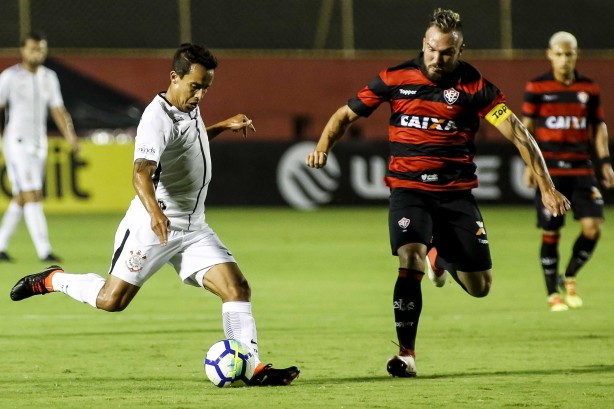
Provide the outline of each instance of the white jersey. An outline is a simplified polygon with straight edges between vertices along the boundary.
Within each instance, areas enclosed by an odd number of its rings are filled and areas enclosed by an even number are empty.
[[[144,159],[154,161],[159,165],[153,177],[156,198],[165,215],[169,218],[172,230],[199,230],[205,228],[205,200],[211,177],[211,159],[207,132],[198,107],[188,113],[182,112],[168,102],[163,93],[156,96],[144,111],[138,126],[135,144],[134,159]],[[150,218],[138,196],[132,201],[128,214],[132,217],[142,218],[148,222]]]
[[[42,157],[46,157],[47,151],[47,113],[49,108],[60,107],[64,105],[57,76],[55,72],[45,66],[39,66],[35,73],[28,72],[21,63],[5,69],[0,75],[0,108],[8,107],[7,112],[8,122],[3,135],[4,146],[6,150],[24,148],[29,154],[36,154]]]

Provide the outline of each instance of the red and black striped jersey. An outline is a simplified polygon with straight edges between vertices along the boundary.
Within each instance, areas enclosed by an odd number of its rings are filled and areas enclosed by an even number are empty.
[[[478,186],[474,159],[476,150],[474,140],[480,123],[478,119],[489,113],[496,105],[505,101],[504,95],[481,75],[479,71],[469,64],[461,61],[446,84],[433,83],[421,72],[422,56],[396,66],[385,69],[354,97],[348,101],[348,106],[358,115],[367,117],[384,102],[390,103],[391,109],[389,128],[390,157],[385,183],[391,188],[407,188],[431,191],[469,190]]]
[[[590,128],[604,121],[604,112],[601,106],[599,87],[590,79],[575,72],[575,81],[570,85],[566,85],[556,80],[551,71],[530,81],[526,84],[522,111],[523,115],[532,118],[534,125],[534,135],[546,161],[551,176],[567,176],[590,175],[594,174],[591,158],[591,135]]]

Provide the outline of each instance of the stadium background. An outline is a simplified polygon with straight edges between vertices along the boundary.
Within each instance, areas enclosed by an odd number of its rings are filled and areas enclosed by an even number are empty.
[[[173,49],[183,41],[203,43],[213,50],[220,61],[214,85],[201,105],[206,123],[212,123],[242,111],[254,119],[258,132],[246,140],[229,134],[212,144],[215,175],[208,201],[210,205],[291,206],[304,209],[340,205],[378,205],[386,203],[387,192],[381,183],[387,155],[386,136],[387,110],[382,108],[369,119],[357,123],[336,150],[328,171],[315,173],[301,165],[304,154],[318,137],[330,114],[383,68],[417,55],[427,19],[434,7],[450,7],[462,13],[467,49],[463,56],[506,93],[512,109],[519,112],[525,82],[550,68],[543,55],[550,34],[561,29],[576,34],[582,51],[577,69],[599,82],[607,120],[612,118],[614,79],[609,73],[614,57],[614,38],[605,35],[614,4],[600,1],[544,0],[538,2],[525,0],[406,1],[398,0],[264,0],[257,2],[242,0],[133,0],[118,2],[99,0],[2,0],[0,16],[0,70],[20,60],[17,45],[23,34],[33,29],[45,32],[51,45],[48,65],[58,72],[67,106],[84,141],[83,151],[74,157],[56,137],[50,145],[46,191],[48,212],[122,211],[133,194],[130,179],[133,135],[142,110],[156,92],[166,89]],[[521,165],[512,147],[491,126],[482,126],[478,138],[480,188],[475,193],[481,201],[492,203],[528,203],[532,194],[520,185]],[[0,209],[7,205],[9,194],[4,167],[0,161]],[[50,126],[51,135],[58,133]]]

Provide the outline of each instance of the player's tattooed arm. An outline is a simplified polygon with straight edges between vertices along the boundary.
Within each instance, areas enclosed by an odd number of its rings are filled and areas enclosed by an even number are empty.
[[[512,112],[507,118],[498,124],[497,129],[509,140],[514,143],[525,163],[535,177],[538,185],[542,194],[542,201],[547,210],[555,216],[565,214],[570,207],[570,204],[567,198],[557,191],[547,169],[543,156],[534,138],[519,119]]]
[[[538,179],[545,179],[550,187],[555,187],[548,172],[543,156],[536,141],[521,121],[513,113],[508,119],[510,124],[512,136],[511,140],[520,152],[526,164]],[[526,155],[522,154],[526,151]]]

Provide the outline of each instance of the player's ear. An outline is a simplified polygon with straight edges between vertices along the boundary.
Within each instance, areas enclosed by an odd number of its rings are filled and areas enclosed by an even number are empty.
[[[179,76],[178,75],[175,71],[171,71],[170,74],[170,79],[173,84],[177,84],[178,80],[179,80]]]

